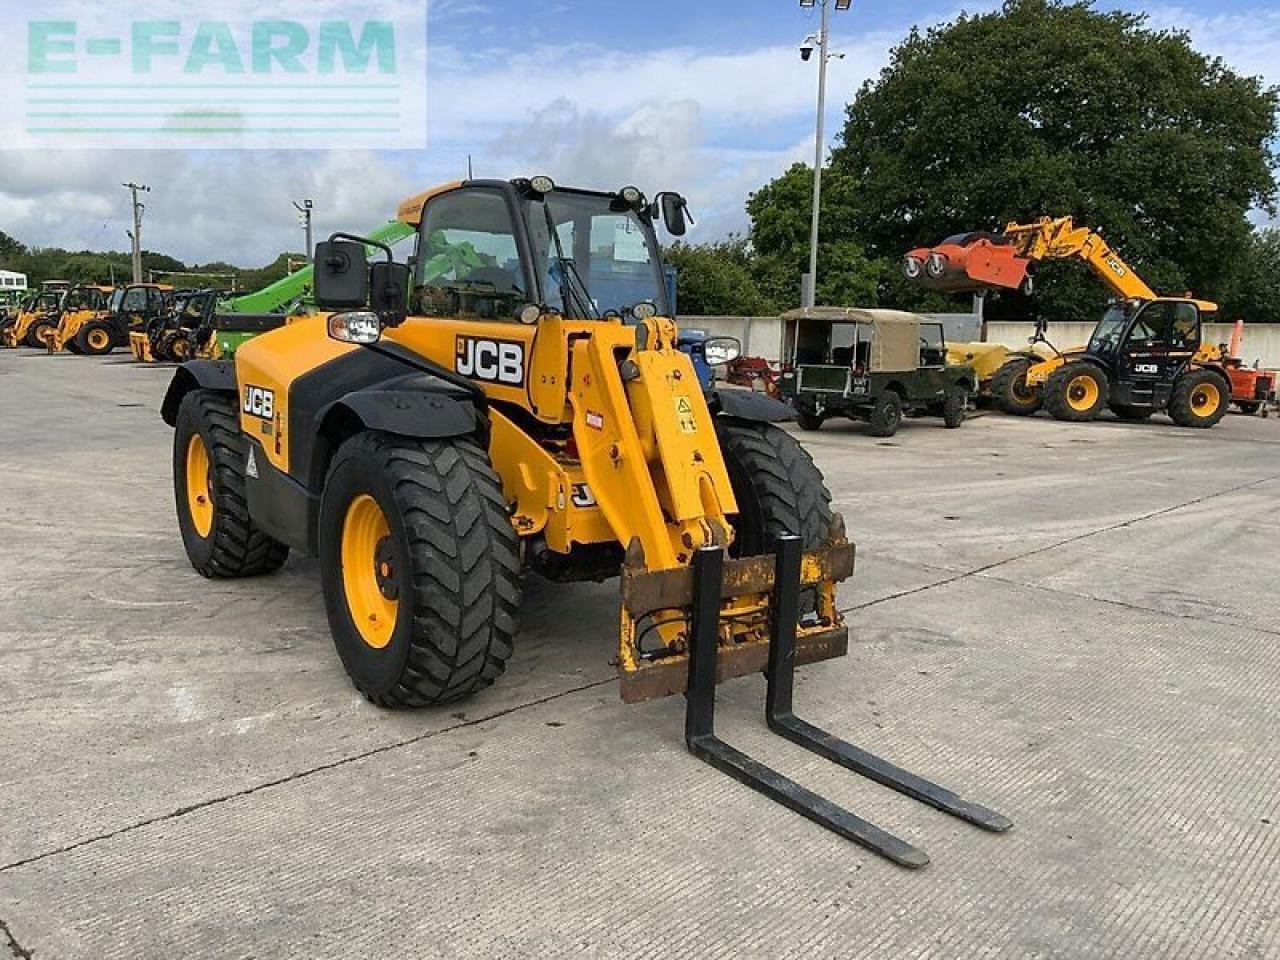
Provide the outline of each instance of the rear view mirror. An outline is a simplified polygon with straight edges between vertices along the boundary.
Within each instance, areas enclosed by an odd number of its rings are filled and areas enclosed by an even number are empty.
[[[369,301],[371,310],[381,316],[388,325],[395,326],[406,316],[408,288],[410,279],[410,270],[407,265],[393,262],[377,261],[369,267]]]
[[[356,242],[338,240],[316,243],[314,259],[314,297],[318,308],[338,310],[359,308],[366,305],[369,295],[369,271],[365,244]]]
[[[668,191],[664,191],[658,195],[655,204],[666,226],[667,231],[673,236],[679,237],[684,235],[687,231],[687,214],[687,202],[684,197],[677,193]]]

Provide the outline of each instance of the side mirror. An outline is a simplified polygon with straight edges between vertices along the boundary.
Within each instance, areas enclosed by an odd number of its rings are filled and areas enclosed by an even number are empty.
[[[713,337],[704,342],[704,353],[707,363],[713,366],[729,363],[741,356],[741,343],[737,338],[729,337]]]
[[[671,192],[663,192],[658,198],[663,221],[665,222],[667,230],[672,236],[681,237],[687,232],[686,218],[685,214],[687,205],[685,199],[677,193]]]
[[[369,271],[366,251],[364,243],[338,240],[332,240],[315,244],[313,290],[317,307],[324,310],[354,309],[364,307],[369,299]]]
[[[407,298],[410,279],[410,270],[407,265],[393,262],[379,261],[372,264],[369,269],[369,302],[371,310],[381,316],[386,324],[392,326],[398,325],[407,315]]]

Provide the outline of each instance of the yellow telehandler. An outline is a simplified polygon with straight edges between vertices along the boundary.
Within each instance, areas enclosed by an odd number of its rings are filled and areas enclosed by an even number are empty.
[[[1075,259],[1086,263],[1115,299],[1086,344],[1060,351],[1048,344],[1043,323],[1038,325],[1027,350],[1010,353],[991,378],[989,389],[1004,412],[1029,416],[1044,406],[1057,420],[1090,421],[1108,408],[1121,419],[1140,420],[1163,411],[1182,427],[1212,427],[1225,415],[1232,395],[1221,347],[1202,343],[1203,316],[1217,314],[1218,304],[1189,297],[1160,297],[1095,230],[1075,224],[1071,217],[1045,218],[1026,224],[1010,223],[1000,235],[973,233],[950,238],[935,248],[914,250],[905,257],[903,268],[908,279],[952,292],[975,291],[997,287],[1030,289],[1032,265],[1047,259]],[[998,348],[986,356],[989,363],[999,356]]]
[[[685,693],[687,747],[701,759],[825,827],[909,868],[927,863],[927,854],[737,751],[714,733],[715,684],[728,678],[767,672],[767,723],[775,732],[833,761],[988,830],[1006,830],[1011,821],[803,722],[792,711],[793,667],[845,654],[849,635],[836,603],[836,584],[852,574],[855,553],[812,458],[777,422],[793,417],[788,406],[752,391],[703,389],[671,319],[655,222],[682,236],[687,203],[670,191],[649,202],[634,186],[610,193],[562,188],[541,178],[449,183],[402,202],[397,217],[418,233],[411,265],[394,263],[390,247],[370,238],[338,233],[315,249],[315,298],[329,316],[302,319],[243,344],[231,361],[194,360],[177,369],[161,411],[174,430],[174,488],[182,540],[195,570],[211,578],[274,572],[292,549],[319,557],[329,629],[354,686],[382,707],[427,706],[464,698],[496,681],[512,653],[525,570],[556,581],[622,579],[617,658],[625,702]]]
[[[49,353],[58,353],[65,350],[75,353],[83,353],[79,335],[81,330],[91,323],[105,320],[109,315],[108,304],[114,288],[109,286],[87,285],[77,285],[65,294],[56,324],[42,333],[41,338]]]
[[[10,322],[0,326],[0,346],[13,349],[22,346],[34,348],[43,348],[46,334],[56,326],[62,301],[70,286],[69,282],[56,280],[43,282],[41,291],[28,299]]]

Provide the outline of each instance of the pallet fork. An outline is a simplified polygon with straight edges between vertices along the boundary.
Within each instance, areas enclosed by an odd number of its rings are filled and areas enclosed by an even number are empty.
[[[724,549],[706,546],[693,556],[693,600],[685,731],[687,747],[694,756],[818,824],[902,866],[916,869],[930,862],[927,853],[811,791],[718,738],[714,730],[716,664]],[[1013,824],[1008,818],[896,766],[798,718],[793,711],[795,641],[799,607],[801,551],[800,537],[780,536],[777,546],[772,623],[767,672],[766,719],[769,729],[800,746],[901,793],[992,832],[1006,832]]]

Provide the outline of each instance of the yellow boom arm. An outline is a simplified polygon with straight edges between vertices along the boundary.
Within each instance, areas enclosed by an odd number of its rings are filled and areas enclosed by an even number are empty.
[[[1087,227],[1077,227],[1071,217],[1051,218],[1045,217],[1031,224],[1010,223],[1005,229],[1004,236],[1013,242],[1019,256],[1036,261],[1051,259],[1079,259],[1088,264],[1112,294],[1122,299],[1156,300],[1158,296],[1142,279],[1103,239],[1098,233]]]

